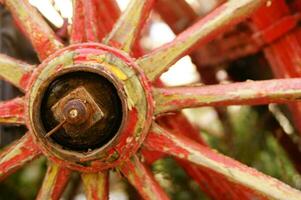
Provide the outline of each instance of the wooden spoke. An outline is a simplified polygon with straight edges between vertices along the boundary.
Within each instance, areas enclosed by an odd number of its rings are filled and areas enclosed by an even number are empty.
[[[102,23],[98,18],[97,14],[98,8],[100,2],[96,0],[83,0],[83,5],[85,21],[85,27],[84,29],[86,33],[86,36],[87,42],[99,42],[99,38],[103,38],[105,35],[105,33],[103,29],[100,29],[98,25]]]
[[[83,0],[73,0],[73,19],[70,38],[70,43],[82,43],[86,41],[85,22],[84,9],[83,4]]]
[[[38,157],[41,153],[38,147],[35,145],[31,136],[28,132],[27,134],[20,139],[20,140],[13,144],[9,146],[0,153],[0,180],[4,179],[6,177],[27,163]]]
[[[97,42],[101,41],[104,37],[106,35],[110,32],[112,28],[119,16],[119,10],[118,6],[115,1],[109,0],[74,0],[74,14],[70,39],[71,43],[93,42]],[[106,9],[110,9],[109,11]]]
[[[120,15],[120,10],[118,5],[115,0],[98,0],[101,2],[99,6],[99,13],[98,13],[100,17],[102,22],[101,24],[103,25],[102,28],[103,29],[105,30],[105,33],[108,33],[113,30],[112,29],[118,19]]]
[[[155,200],[169,199],[168,197],[160,186],[155,180],[153,176],[149,170],[140,162],[138,157],[136,156],[135,156],[127,162],[123,163],[119,168],[120,171],[137,190],[144,199]]]
[[[59,49],[63,47],[63,45],[57,38],[55,34],[35,8],[30,5],[27,0],[2,0],[6,6],[11,12],[14,18],[18,25],[27,37],[28,37],[39,56],[40,60],[44,60],[46,58],[51,54]]]
[[[263,195],[258,193],[255,191],[241,185],[232,182],[222,175],[214,171],[204,167],[196,166],[188,162],[183,160],[177,159],[177,161],[180,165],[191,178],[196,181],[203,191],[213,199],[219,199],[224,200],[222,199],[233,200],[249,199],[264,200],[269,199]]]
[[[261,196],[247,188],[229,181],[222,175],[215,172],[207,168],[194,165],[188,161],[183,160],[179,159],[176,159],[177,163],[181,166],[192,179],[197,182],[203,191],[213,199],[230,200],[253,199],[262,200],[267,198]],[[183,114],[178,112],[171,115],[161,116],[157,121],[161,127],[175,134],[182,135],[189,138],[202,145],[206,145],[203,140],[200,134],[198,129],[189,122]],[[148,149],[142,148],[142,152],[144,152]]]
[[[234,25],[238,23],[243,20],[251,14],[254,10],[256,8],[263,4],[267,0],[229,0],[192,26],[185,31],[180,34],[171,42],[163,46],[144,56],[138,60],[138,63],[142,69],[143,69],[150,80],[154,80],[158,77],[165,71],[174,63],[183,56],[189,53],[197,47],[197,45],[203,45],[210,41],[223,32],[229,27]]]
[[[25,92],[28,84],[28,81],[31,75],[33,67],[35,66],[31,65],[30,65],[7,56],[2,54],[0,54],[0,77],[4,80],[9,82],[18,88],[22,91]]]
[[[296,78],[294,79],[278,79],[263,81],[250,81],[238,83],[225,84],[205,86],[201,85],[182,87],[158,88],[154,89],[154,96],[156,104],[155,113],[158,114],[171,111],[174,111],[185,108],[205,106],[218,106],[241,105],[250,105],[274,103],[284,103],[298,100],[301,96],[301,79]]]
[[[103,43],[111,45],[121,49],[127,52],[130,52],[134,43],[135,43],[137,37],[138,37],[143,25],[150,13],[154,0],[131,0],[127,8],[117,22],[112,31],[105,39]]]
[[[47,170],[42,186],[37,197],[37,199],[41,200],[48,199],[55,200],[59,200],[68,182],[71,172],[70,170],[57,165],[52,163],[50,163]]]
[[[153,124],[152,128],[145,141],[145,146],[149,149],[163,152],[184,160],[186,160],[198,166],[210,169],[219,174],[223,175],[228,180],[236,184],[246,187],[260,195],[262,195],[269,199],[279,199],[294,200],[301,199],[301,192],[300,192],[281,182],[273,178],[263,174],[236,161],[228,157],[222,155],[184,136],[176,135],[161,128],[160,126]]]
[[[98,173],[90,173],[92,174],[87,173],[83,173],[82,176],[83,183],[87,199],[90,200],[108,200],[109,198],[109,173],[107,172],[100,172]]]
[[[0,103],[0,124],[11,125],[18,125],[25,124],[24,113],[24,99],[22,98],[17,98],[15,99],[3,102]]]

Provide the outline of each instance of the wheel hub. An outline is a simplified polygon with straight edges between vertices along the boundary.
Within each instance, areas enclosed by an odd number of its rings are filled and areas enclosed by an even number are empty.
[[[140,72],[132,60],[115,49],[99,44],[81,44],[79,45],[71,46],[56,53],[40,65],[33,77],[31,89],[27,96],[28,100],[27,112],[29,117],[28,125],[38,143],[46,155],[56,162],[63,163],[76,170],[89,171],[97,171],[116,166],[120,162],[128,158],[135,153],[142,143],[151,124],[153,108],[150,88],[144,74]]]
[[[105,78],[97,74],[81,71],[66,74],[53,81],[47,89],[42,102],[41,111],[42,123],[47,133],[63,122],[62,128],[53,133],[51,137],[54,141],[66,149],[79,151],[83,151],[93,150],[102,146],[114,137],[120,127],[122,120],[122,104],[115,86]]]

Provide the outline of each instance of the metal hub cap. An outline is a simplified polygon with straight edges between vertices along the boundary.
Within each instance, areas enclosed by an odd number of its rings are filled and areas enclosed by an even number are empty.
[[[58,52],[42,63],[32,79],[32,87],[28,95],[29,101],[27,109],[31,131],[45,153],[56,162],[68,161],[68,165],[73,168],[87,171],[105,169],[116,165],[124,157],[128,157],[135,153],[144,139],[150,126],[152,113],[151,96],[145,91],[149,89],[146,79],[131,60],[116,50],[100,44],[81,44],[79,45],[71,46]]]

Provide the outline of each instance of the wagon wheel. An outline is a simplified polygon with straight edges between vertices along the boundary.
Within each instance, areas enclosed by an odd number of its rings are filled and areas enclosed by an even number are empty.
[[[49,166],[37,199],[59,199],[67,182],[71,170],[80,172],[88,199],[108,199],[108,171],[115,169],[121,172],[145,199],[169,199],[155,180],[145,163],[141,160],[140,149],[146,149],[161,152],[190,163],[191,167],[198,167],[221,177],[218,181],[225,180],[232,183],[233,188],[244,190],[244,197],[248,199],[301,199],[301,193],[285,184],[218,153],[184,136],[173,133],[163,128],[155,122],[156,117],[185,108],[205,106],[219,106],[255,104],[284,103],[297,100],[301,97],[301,79],[283,79],[208,86],[196,85],[170,88],[153,86],[153,82],[176,61],[193,50],[199,45],[204,45],[222,32],[246,18],[258,7],[264,4],[266,0],[232,0],[222,5],[182,33],[171,42],[137,59],[131,56],[133,47],[152,7],[153,0],[132,0],[110,33],[106,34],[106,29],[99,29],[98,19],[108,20],[93,9],[101,5],[101,1],[75,1],[75,15],[70,38],[70,45],[66,47],[62,44],[39,14],[24,0],[1,0],[12,13],[18,25],[32,43],[41,61],[41,65],[33,66],[1,55],[2,70],[0,76],[24,92],[26,96],[0,103],[0,123],[9,125],[17,124],[25,124],[29,130],[24,137],[4,150],[0,156],[0,178],[2,179],[16,171],[20,167],[43,154],[49,159]]]

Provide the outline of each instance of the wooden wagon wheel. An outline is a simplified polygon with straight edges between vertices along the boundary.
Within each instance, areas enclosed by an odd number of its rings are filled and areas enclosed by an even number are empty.
[[[301,193],[279,181],[218,153],[185,136],[173,133],[162,127],[155,122],[156,117],[185,108],[205,106],[251,105],[273,103],[285,103],[298,100],[301,96],[301,79],[280,79],[220,85],[204,86],[197,85],[167,88],[168,87],[154,87],[153,82],[176,61],[193,50],[199,45],[205,44],[227,29],[243,20],[257,8],[265,4],[267,0],[231,0],[222,5],[179,35],[171,42],[143,56],[135,58],[132,53],[139,34],[152,8],[154,0],[132,0],[111,31],[107,33],[110,27],[106,26],[109,19],[103,12],[97,12],[96,8],[106,5],[111,10],[106,1],[80,0],[75,1],[75,14],[70,39],[70,45],[66,46],[61,42],[34,8],[26,0],[2,0],[1,2],[11,11],[18,25],[31,42],[41,61],[41,65],[33,66],[3,55],[0,56],[1,69],[0,76],[24,92],[24,96],[0,104],[0,123],[9,125],[25,124],[29,130],[24,137],[1,152],[0,159],[0,178],[3,179],[27,163],[44,154],[51,161],[37,199],[59,199],[68,180],[69,175],[72,170],[80,172],[88,199],[108,199],[108,171],[114,169],[120,171],[145,199],[169,199],[155,180],[145,163],[141,161],[140,150],[146,149],[164,153],[190,163],[189,167],[196,167],[209,172],[203,177],[215,174],[219,184],[227,182],[227,190],[236,189],[242,190],[243,199],[301,199]],[[232,183],[230,188],[228,183]]]

